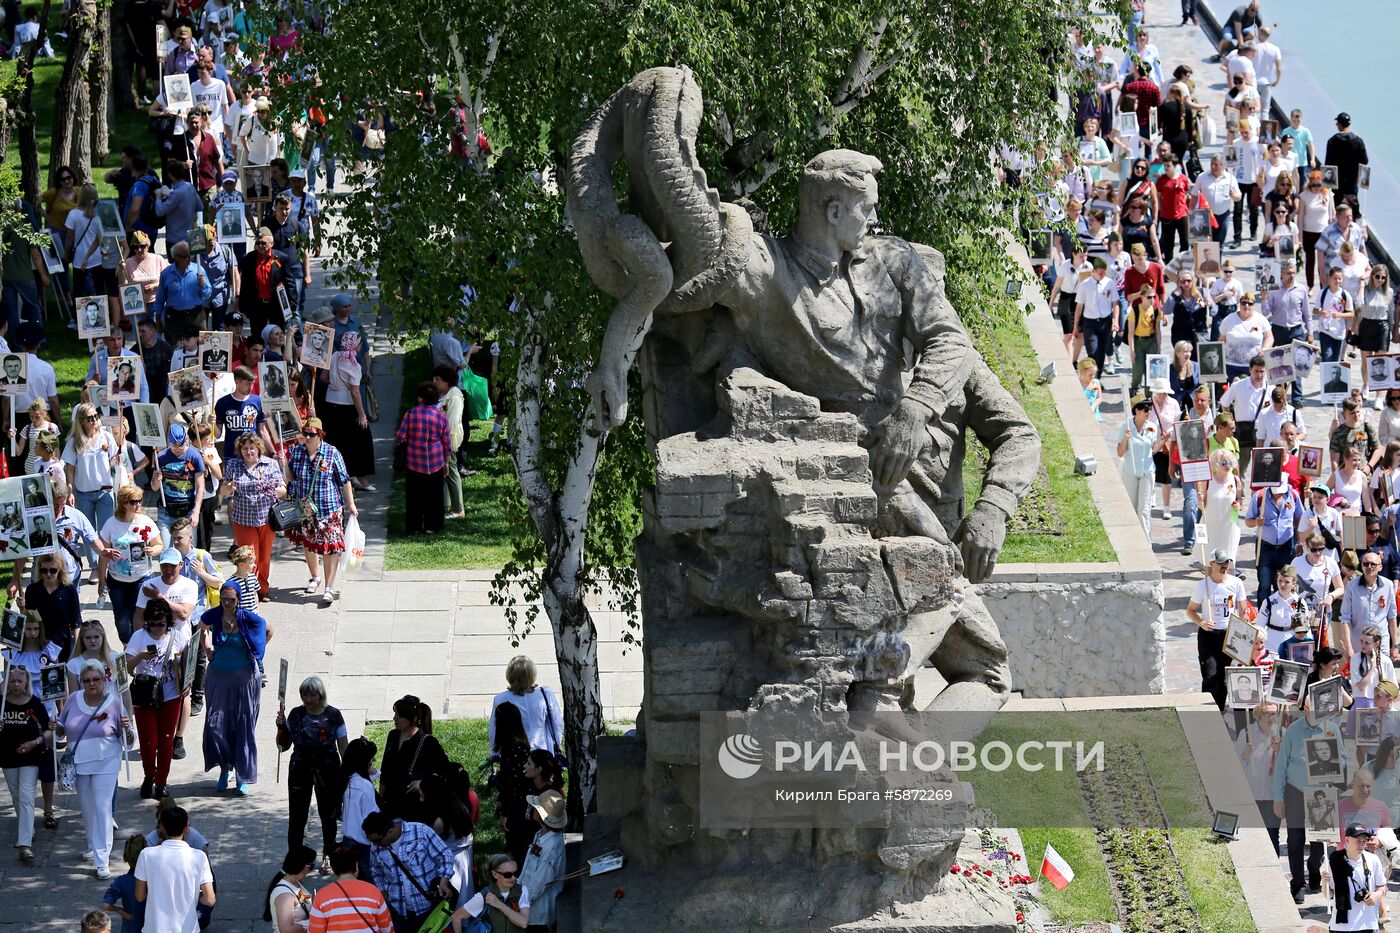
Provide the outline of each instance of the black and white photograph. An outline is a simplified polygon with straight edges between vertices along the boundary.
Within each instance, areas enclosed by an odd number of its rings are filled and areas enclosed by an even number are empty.
[[[1296,704],[1309,666],[1278,658],[1271,668],[1271,672],[1268,699],[1272,702],[1288,705]]]
[[[54,545],[52,515],[37,510],[26,515],[26,536],[29,550],[36,555],[47,551],[51,552]]]
[[[276,291],[276,296],[285,321],[290,320],[292,316],[292,307],[286,283],[279,285]]]
[[[1280,448],[1266,447],[1256,447],[1251,453],[1250,478],[1250,486],[1254,489],[1274,487],[1283,481],[1284,450]]]
[[[1325,404],[1335,404],[1344,401],[1349,393],[1349,369],[1339,362],[1323,362],[1318,365],[1321,383],[1320,401]]]
[[[103,418],[106,425],[108,418],[115,419],[117,408],[109,402],[108,389],[104,382],[86,386],[85,393],[87,401],[94,406]]]
[[[20,485],[23,503],[26,511],[37,509],[51,510],[50,487],[47,474],[41,474],[22,477]]]
[[[0,503],[0,533],[9,534],[21,533],[23,529],[23,505],[17,500]]]
[[[1226,682],[1230,706],[1234,709],[1253,709],[1263,701],[1263,669],[1257,666],[1237,667],[1226,667]]]
[[[1294,642],[1289,647],[1289,660],[1311,666],[1316,645],[1315,641],[1310,640]]]
[[[1176,428],[1176,435],[1181,462],[1202,461],[1208,460],[1208,450],[1207,429],[1204,421],[1197,419],[1179,421]]]
[[[1368,386],[1371,391],[1384,391],[1393,388],[1393,374],[1392,355],[1378,354],[1369,358],[1366,362],[1367,368]]]
[[[1321,176],[1323,187],[1329,189],[1336,189],[1338,185],[1339,171],[1337,166],[1331,165],[1323,165],[1321,168]]]
[[[1310,839],[1316,839],[1335,844],[1341,833],[1338,814],[1336,789],[1329,787],[1308,787],[1303,791],[1305,815],[1305,836]]]
[[[1272,239],[1273,256],[1280,261],[1293,261],[1297,252],[1297,244],[1293,235],[1279,234]]]
[[[271,422],[278,438],[284,442],[295,438],[300,434],[301,424],[297,411],[293,408],[285,407],[267,409],[267,417]]]
[[[1344,780],[1343,765],[1340,750],[1340,738],[1332,735],[1324,735],[1316,738],[1305,740],[1305,750],[1308,782],[1310,785],[1337,784]]]
[[[1192,241],[1208,239],[1211,234],[1211,224],[1212,216],[1209,208],[1192,208],[1188,214],[1188,230],[1189,236]]]
[[[1197,276],[1218,276],[1221,272],[1221,258],[1220,245],[1208,239],[1204,241],[1193,241],[1191,245],[1193,250],[1194,270]]]
[[[145,307],[143,291],[140,285],[125,285],[120,287],[120,297],[123,315],[128,318],[139,317],[145,313]]]
[[[1281,288],[1281,274],[1278,262],[1266,259],[1261,259],[1255,265],[1255,290],[1261,306],[1268,294]]]
[[[177,409],[181,412],[211,404],[207,397],[207,384],[202,372],[198,366],[192,366],[171,373],[170,377],[171,395],[176,404]]]
[[[110,331],[108,299],[104,296],[88,296],[75,299],[75,307],[79,339],[102,339],[108,336]]]
[[[1030,230],[1027,248],[1031,265],[1050,265],[1053,259],[1052,250],[1052,233],[1049,229]]]
[[[107,387],[109,401],[138,401],[140,396],[140,381],[143,373],[139,357],[117,356],[109,356],[107,363]]]
[[[243,167],[241,180],[244,198],[247,203],[265,203],[271,201],[272,195],[270,165],[248,165]]]
[[[1255,640],[1261,634],[1261,630],[1240,616],[1232,614],[1227,625],[1224,644],[1222,649],[1225,654],[1245,666],[1250,666]]]
[[[1273,385],[1291,383],[1296,377],[1291,343],[1286,345],[1272,347],[1264,352],[1266,364],[1266,372],[1268,384]]]
[[[1292,355],[1295,378],[1302,379],[1308,379],[1316,365],[1319,358],[1318,348],[1314,345],[1303,341],[1295,341],[1291,344],[1292,350]]]
[[[1205,383],[1222,383],[1228,380],[1225,365],[1225,355],[1223,342],[1201,342],[1197,348],[1197,352],[1201,381]]]
[[[1299,445],[1298,451],[1299,473],[1304,476],[1318,477],[1322,475],[1324,459],[1322,447],[1311,445]]]
[[[219,241],[235,244],[243,243],[247,236],[247,221],[244,205],[237,203],[223,205],[219,208],[216,222]]]
[[[1371,168],[1369,164],[1363,164],[1358,166],[1358,189],[1369,189],[1371,181]]]
[[[1279,142],[1279,121],[1270,119],[1260,119],[1259,142],[1266,145]]]
[[[1149,354],[1146,358],[1146,377],[1149,385],[1160,380],[1165,381],[1169,379],[1169,356],[1161,354]]]
[[[1339,675],[1315,682],[1308,687],[1307,708],[1312,712],[1314,720],[1330,719],[1340,716],[1342,711],[1343,678]]]
[[[60,273],[64,267],[62,253],[52,237],[48,245],[41,247],[41,251],[44,261],[46,270],[50,275]]]
[[[265,407],[273,407],[275,403],[290,403],[288,391],[287,369],[285,361],[259,362],[258,369],[260,395]]]
[[[305,333],[301,361],[304,365],[321,369],[329,369],[333,350],[334,328],[326,325],[307,323],[303,326]]]
[[[166,58],[171,41],[171,36],[169,27],[164,20],[156,21],[154,28],[155,38],[155,47],[157,54],[158,60],[163,62]]]
[[[127,239],[118,203],[111,199],[100,199],[96,206],[96,215],[102,237],[113,237],[120,241]]]
[[[1358,745],[1378,745],[1384,737],[1384,720],[1385,712],[1375,707],[1355,709],[1355,737]]]
[[[136,442],[138,446],[158,449],[165,447],[165,433],[163,429],[160,404],[138,403],[131,406],[136,428]]]
[[[165,100],[165,108],[172,113],[187,113],[193,104],[189,75],[181,72],[180,74],[165,75],[162,80]]]
[[[39,698],[45,702],[63,699],[67,696],[66,666],[62,664],[54,664],[41,667],[39,673]]]
[[[206,233],[203,224],[196,224],[188,232],[186,239],[192,254],[196,255],[206,253],[208,250],[209,245]]]
[[[1139,126],[1136,114],[1132,112],[1118,113],[1115,117],[1114,128],[1125,144],[1131,139],[1136,139],[1139,135]]]
[[[201,331],[198,340],[200,367],[204,372],[211,373],[216,372],[220,373],[229,371],[232,358],[232,334],[227,331]]]
[[[18,353],[6,353],[0,356],[0,394],[11,396],[26,394],[28,390],[28,380],[27,376],[28,358],[26,354]]]
[[[0,618],[0,644],[17,650],[22,647],[25,621],[25,614],[20,610],[12,605],[7,607]]]

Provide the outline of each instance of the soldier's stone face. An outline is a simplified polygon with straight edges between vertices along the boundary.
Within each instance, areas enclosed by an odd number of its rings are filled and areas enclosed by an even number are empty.
[[[866,189],[858,195],[848,195],[844,200],[831,202],[828,215],[834,227],[838,246],[845,251],[854,250],[862,244],[870,228],[875,223],[878,198],[876,183],[872,179],[868,183]]]

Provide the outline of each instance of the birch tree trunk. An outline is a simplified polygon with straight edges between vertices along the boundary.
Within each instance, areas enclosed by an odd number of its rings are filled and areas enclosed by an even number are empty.
[[[76,148],[73,136],[80,134],[84,139],[82,150],[87,151],[88,121],[90,103],[86,81],[89,60],[91,53],[97,10],[94,0],[84,0],[73,8],[69,16],[68,57],[55,93],[50,149],[51,155],[50,175],[62,160],[70,159]],[[70,165],[77,172],[78,165]]]
[[[90,123],[89,138],[92,165],[100,166],[105,164],[109,154],[109,129],[114,115],[112,85],[114,43],[113,30],[113,16],[110,4],[105,3],[98,9],[93,48],[89,64],[88,75],[90,110]]]

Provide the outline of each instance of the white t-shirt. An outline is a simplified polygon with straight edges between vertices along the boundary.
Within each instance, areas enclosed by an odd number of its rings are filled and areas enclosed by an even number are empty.
[[[1233,382],[1220,399],[1220,410],[1230,410],[1238,423],[1254,423],[1256,419],[1256,412],[1262,413],[1263,408],[1267,407],[1266,394],[1271,390],[1267,383],[1256,388],[1248,377],[1243,377]]]
[[[1256,86],[1271,86],[1281,57],[1281,51],[1278,46],[1270,42],[1256,42],[1256,51],[1253,66],[1256,77]]]
[[[1288,423],[1293,423],[1302,430],[1304,426],[1304,420],[1293,406],[1285,404],[1283,411],[1277,410],[1272,402],[1265,406],[1256,419],[1256,428],[1258,443],[1263,446],[1274,446],[1275,441],[1280,440],[1282,427]]]
[[[1106,275],[1101,281],[1090,277],[1079,284],[1076,290],[1076,304],[1083,304],[1082,320],[1097,320],[1111,317],[1114,313],[1119,293],[1110,276]]]
[[[62,457],[63,462],[74,467],[74,491],[91,492],[104,488],[112,488],[115,484],[112,461],[119,455],[118,447],[114,438],[106,428],[101,428],[95,437],[91,438],[81,454],[76,453],[73,438],[68,439]]]
[[[227,86],[223,81],[211,76],[207,84],[199,81],[191,81],[192,96],[196,105],[203,104],[210,109],[207,130],[218,139],[222,137],[228,100]]]
[[[1333,885],[1348,884],[1354,890],[1363,892],[1376,891],[1384,892],[1387,888],[1388,871],[1376,855],[1363,850],[1357,860],[1348,859],[1353,871],[1352,877],[1345,883],[1336,878],[1331,879]],[[1349,907],[1348,918],[1344,923],[1336,920],[1336,898],[1329,898],[1329,931],[1365,931],[1379,929],[1379,907],[1356,902],[1354,896]]]
[[[1351,293],[1344,286],[1340,291],[1335,291],[1325,285],[1319,292],[1317,307],[1321,310],[1338,313],[1354,312],[1355,303]],[[1347,334],[1349,319],[1329,317],[1321,317],[1314,315],[1319,331],[1337,340],[1343,340]]]
[[[331,360],[326,398],[326,403],[341,405],[353,405],[352,391],[357,391],[362,377],[359,364],[345,365],[338,352]]]
[[[1314,565],[1309,562],[1306,556],[1295,557],[1291,565],[1298,576],[1298,591],[1307,604],[1315,606],[1333,589],[1340,578],[1340,569],[1335,558],[1325,552],[1320,562]]]
[[[65,222],[66,229],[72,232],[74,239],[74,252],[72,261],[75,268],[84,269],[96,268],[102,265],[102,252],[100,245],[101,226],[95,215],[89,219],[81,208],[70,209]]]
[[[159,536],[159,531],[153,520],[144,514],[138,514],[130,521],[124,521],[114,516],[107,521],[99,532],[100,537],[121,553],[120,559],[107,563],[108,573],[121,582],[136,583],[148,577],[152,571],[153,558],[147,555],[145,548],[147,542],[156,540]]]
[[[158,847],[143,849],[135,868],[135,878],[147,884],[146,924],[149,929],[170,933],[198,933],[197,907],[201,885],[214,883],[207,856],[204,852],[190,847],[184,840],[168,839]]]
[[[478,917],[482,914],[485,905],[484,898],[484,892],[478,892],[469,899],[463,906],[468,914],[473,917]],[[519,900],[516,906],[521,909],[528,909],[530,905],[528,890],[525,885],[519,884],[520,893]]]
[[[1228,365],[1239,367],[1247,367],[1253,357],[1260,355],[1265,337],[1271,330],[1269,322],[1260,314],[1252,314],[1247,322],[1236,311],[1227,316],[1221,323],[1221,337],[1225,341],[1226,359]]]
[[[1194,589],[1190,602],[1200,607],[1199,616],[1213,624],[1216,630],[1223,631],[1228,623],[1229,618],[1236,608],[1241,607],[1247,598],[1243,583],[1240,578],[1228,573],[1219,585],[1208,578],[1199,579]],[[1209,594],[1209,608],[1207,602],[1207,590]]]
[[[177,577],[174,583],[167,585],[158,574],[142,582],[136,603],[137,608],[143,608],[148,605],[150,599],[145,592],[147,585],[154,586],[167,602],[179,602],[194,606],[198,601],[199,596],[198,589],[194,581],[182,575]]]
[[[127,644],[127,654],[143,656],[144,660],[136,661],[131,668],[131,676],[148,675],[162,678],[163,700],[168,701],[179,695],[179,667],[175,662],[176,655],[184,651],[190,643],[190,631],[187,625],[175,624],[158,641],[144,628],[136,630]],[[156,651],[153,655],[146,649],[154,644]]]

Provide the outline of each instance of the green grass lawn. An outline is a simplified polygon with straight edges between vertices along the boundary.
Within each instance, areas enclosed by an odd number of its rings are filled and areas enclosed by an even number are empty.
[[[1243,894],[1226,846],[1209,832],[1212,816],[1189,747],[1174,710],[1128,712],[1078,713],[1073,720],[1059,713],[1044,721],[1031,714],[1003,715],[981,737],[982,744],[997,739],[1013,745],[1034,739],[1043,741],[1051,731],[1056,739],[1095,741],[1101,738],[1137,745],[1144,751],[1168,821],[1170,838],[1182,868],[1192,901],[1206,933],[1250,933],[1257,930],[1247,910],[1242,909]],[[999,773],[975,772],[972,776],[977,805],[997,815],[999,824],[1017,826],[1024,842],[1028,868],[1033,874],[1040,864],[1046,844],[1051,843],[1075,871],[1075,880],[1063,892],[1044,884],[1040,895],[1055,921],[1065,923],[1117,920],[1101,849],[1088,822],[1074,772],[1045,769],[1029,779],[1015,768]],[[1053,813],[1055,828],[1036,826]]]
[[[33,99],[36,121],[36,131],[41,190],[46,187],[50,166],[50,138],[56,89],[61,77],[67,50],[67,41],[54,35],[55,31],[63,29],[62,5],[54,2],[48,27],[49,40],[55,52],[54,58],[35,58]],[[115,197],[115,189],[101,179],[106,170],[121,167],[120,152],[127,145],[136,145],[149,155],[154,153],[154,143],[147,131],[147,115],[142,111],[118,111],[115,121],[109,128],[109,156],[102,164],[93,166],[94,180],[102,197]],[[4,164],[19,170],[18,137],[13,136]],[[9,80],[15,75],[16,60],[6,59],[0,62],[0,79]]]

